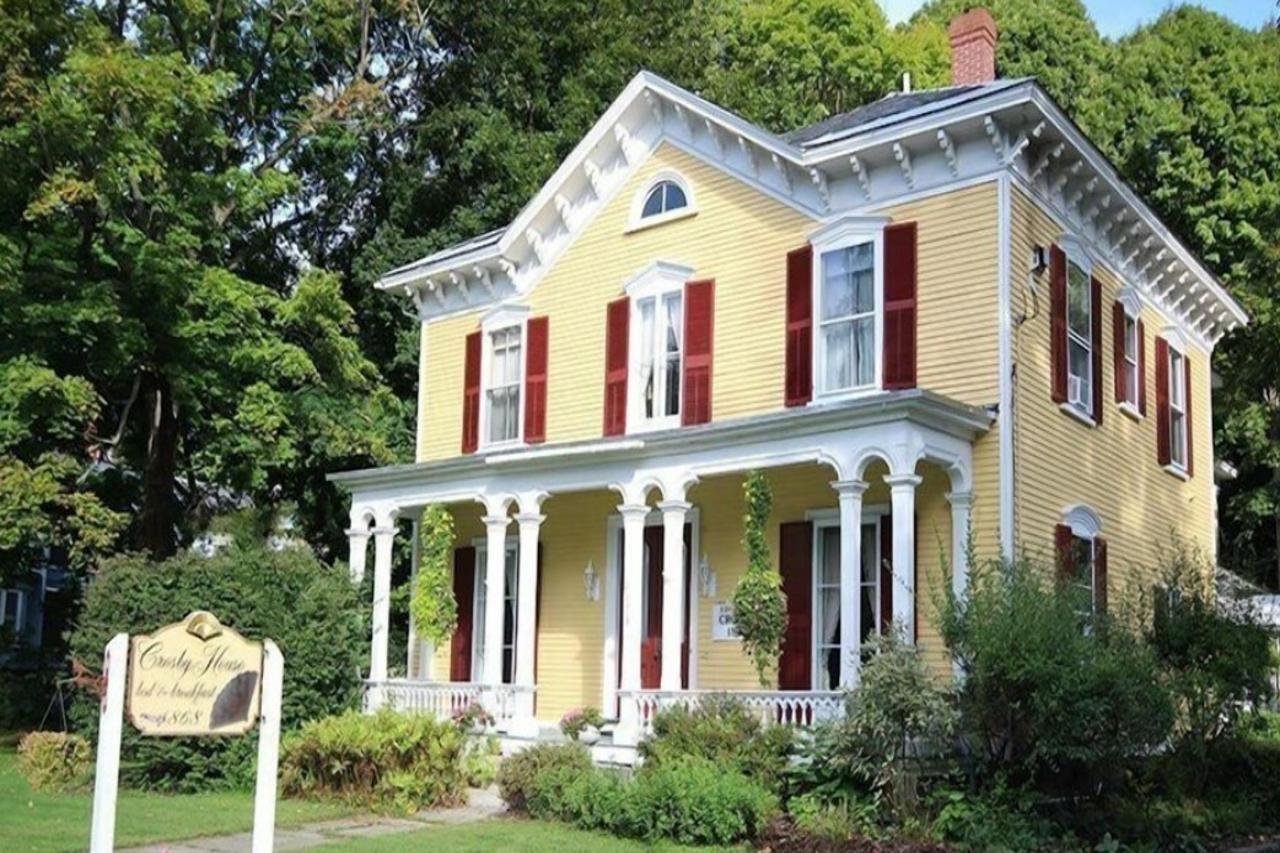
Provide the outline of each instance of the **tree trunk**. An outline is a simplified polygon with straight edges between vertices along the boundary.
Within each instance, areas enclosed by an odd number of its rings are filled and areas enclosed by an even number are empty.
[[[149,375],[146,379],[148,407],[148,436],[141,508],[138,525],[138,545],[156,559],[163,559],[173,554],[176,548],[176,498],[174,493],[178,438],[177,408],[169,380],[163,376]]]

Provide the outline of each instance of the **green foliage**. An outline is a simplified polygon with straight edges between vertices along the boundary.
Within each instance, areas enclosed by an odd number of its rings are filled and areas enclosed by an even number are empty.
[[[531,815],[543,819],[560,819],[582,828],[607,831],[617,835],[653,841],[670,840],[685,844],[730,844],[754,838],[778,810],[777,797],[734,770],[727,770],[708,760],[687,755],[639,774],[630,783],[607,771],[558,767],[537,774],[528,802]]]
[[[940,840],[971,850],[1033,850],[1053,846],[1054,830],[1051,824],[1033,813],[1034,802],[1026,793],[1011,790],[998,782],[989,789],[977,792],[947,788],[936,791],[930,796],[930,804],[935,814],[931,827],[932,834]]]
[[[456,629],[458,617],[452,582],[451,564],[455,534],[452,515],[441,505],[431,505],[424,511],[419,528],[420,563],[410,602],[410,614],[419,637],[437,646],[445,644]]]
[[[63,793],[82,789],[89,784],[93,763],[92,749],[88,741],[78,735],[55,732],[34,731],[23,736],[18,745],[18,766],[23,775],[34,790]]]
[[[847,842],[853,838],[873,835],[878,831],[879,805],[878,799],[868,796],[851,795],[832,798],[825,792],[810,791],[792,798],[787,805],[787,809],[797,829],[811,836],[833,843]]]
[[[736,629],[741,636],[743,649],[752,660],[762,685],[768,685],[776,668],[786,627],[786,597],[782,589],[782,577],[773,565],[767,543],[767,530],[773,502],[772,491],[765,474],[753,470],[745,477],[743,486],[745,504],[743,545],[746,556],[746,569],[733,593],[732,604]]]
[[[528,809],[529,799],[538,776],[549,771],[563,768],[575,772],[588,772],[592,766],[590,755],[585,748],[577,743],[567,744],[536,744],[502,761],[498,769],[497,780],[500,795],[510,811],[520,812]]]
[[[1051,582],[1052,568],[1024,558],[1016,563],[984,562],[972,568],[969,590],[963,599],[949,594],[942,609],[942,631],[949,649],[962,668],[961,706],[968,734],[978,749],[984,771],[1007,774],[1014,783],[1034,782],[1070,788],[1076,783],[1092,787],[1118,773],[1124,763],[1151,750],[1168,738],[1174,716],[1155,655],[1122,625],[1102,619],[1083,625],[1070,592]]]
[[[496,780],[501,754],[501,745],[497,738],[489,736],[467,738],[464,749],[463,762],[463,771],[467,786],[473,788],[486,788]]]
[[[781,792],[795,741],[792,729],[784,726],[764,726],[758,716],[730,696],[712,696],[705,697],[695,709],[676,706],[660,711],[652,720],[652,734],[641,742],[639,749],[644,773],[689,757],[704,758],[724,768],[732,768],[770,791]]]
[[[234,548],[210,559],[186,552],[157,564],[139,556],[118,557],[106,562],[87,591],[81,617],[69,640],[72,657],[96,668],[105,645],[117,632],[149,633],[198,609],[209,610],[251,639],[272,638],[285,656],[282,725],[286,731],[300,726],[304,721],[353,708],[360,694],[360,667],[366,659],[369,633],[347,576],[321,563],[306,549],[269,550],[260,545],[254,548]],[[257,735],[240,738],[143,738],[126,726],[122,751],[122,780],[143,788],[189,791],[252,785]],[[77,729],[92,739],[98,720],[98,696],[82,692],[76,695],[71,714]]]
[[[340,715],[310,721],[284,741],[281,771],[282,788],[287,794],[334,799],[362,808],[410,814],[426,808],[455,805],[464,800],[467,774],[464,768],[465,737],[455,726],[422,714],[401,714],[385,709],[372,716],[353,709]]]
[[[564,715],[559,724],[559,728],[566,736],[575,741],[588,725],[598,729],[603,725],[604,719],[598,708],[589,706],[584,708],[571,710]]]

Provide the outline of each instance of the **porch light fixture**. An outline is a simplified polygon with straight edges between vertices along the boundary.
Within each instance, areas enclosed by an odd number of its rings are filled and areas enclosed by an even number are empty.
[[[698,581],[700,591],[703,597],[710,598],[714,598],[717,593],[717,579],[716,575],[710,568],[707,556],[704,553],[699,564],[698,571]]]
[[[594,566],[593,562],[590,558],[583,574],[583,579],[584,591],[587,599],[591,601],[597,601],[599,598],[599,579],[597,571]]]

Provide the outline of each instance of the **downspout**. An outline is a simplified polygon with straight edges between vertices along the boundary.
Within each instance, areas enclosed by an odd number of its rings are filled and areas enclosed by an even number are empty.
[[[1013,358],[1012,335],[1011,260],[1011,202],[1010,177],[1007,170],[1001,172],[997,180],[998,254],[998,362],[999,510],[1000,554],[1005,560],[1012,561],[1015,550],[1015,479],[1014,475],[1015,455],[1015,396],[1016,366]]]

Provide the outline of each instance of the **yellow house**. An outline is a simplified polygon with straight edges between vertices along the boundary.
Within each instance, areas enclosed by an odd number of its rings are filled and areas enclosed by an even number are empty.
[[[653,74],[639,73],[510,225],[386,274],[378,287],[414,301],[422,324],[416,463],[333,475],[352,494],[350,566],[359,579],[374,538],[374,629],[367,702],[449,713],[475,700],[487,703],[512,741],[535,738],[573,707],[597,706],[611,722],[600,757],[626,761],[655,708],[731,690],[775,720],[803,726],[840,712],[839,690],[857,683],[863,642],[894,623],[942,674],[952,666],[937,630],[937,604],[947,585],[964,592],[968,535],[980,557],[1059,553],[1099,609],[1127,589],[1148,589],[1171,533],[1211,554],[1215,543],[1210,357],[1219,338],[1246,319],[1243,311],[1033,79],[994,78],[995,24],[980,10],[952,23],[953,87],[897,94],[779,137]],[[447,505],[458,526],[453,568],[460,629],[441,649],[411,639],[404,677],[388,677],[387,634],[393,538],[429,504]],[[762,688],[735,634],[729,598],[744,569],[742,482],[751,470],[765,471],[776,496],[768,537],[788,594],[788,630],[775,681]]]

